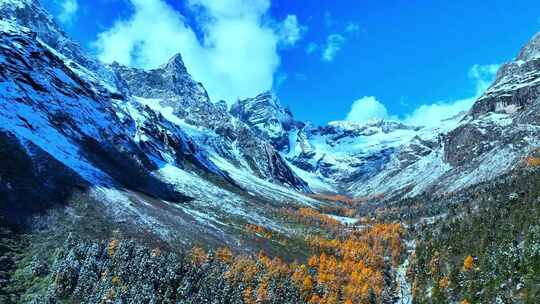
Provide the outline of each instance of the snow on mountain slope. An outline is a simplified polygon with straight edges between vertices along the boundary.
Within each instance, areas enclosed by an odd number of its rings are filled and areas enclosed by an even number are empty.
[[[492,179],[520,165],[522,158],[538,146],[538,134],[539,118],[536,112],[540,106],[540,34],[536,34],[524,47],[515,61],[502,66],[493,85],[477,100],[470,111],[447,120],[435,127],[416,127],[393,121],[373,121],[363,124],[348,122],[333,122],[325,126],[315,127],[309,124],[290,124],[294,119],[291,114],[284,119],[276,119],[280,115],[270,113],[283,113],[284,109],[277,103],[261,102],[262,97],[246,100],[233,106],[235,115],[267,138],[272,134],[278,134],[277,139],[288,138],[287,146],[273,141],[275,146],[289,162],[298,176],[302,177],[315,192],[340,193],[355,197],[388,197],[397,198],[428,193],[439,195],[460,190],[478,183]]]
[[[270,92],[238,102],[229,111],[223,103],[212,103],[202,85],[191,78],[179,54],[159,68],[147,71],[114,64],[106,66],[89,57],[57,27],[51,17],[33,0],[0,0],[0,110],[0,156],[13,159],[0,165],[0,197],[8,203],[0,207],[14,213],[28,209],[40,211],[51,205],[66,201],[73,192],[83,191],[85,199],[93,198],[105,206],[104,211],[117,223],[132,223],[133,229],[156,232],[160,238],[177,238],[180,233],[182,243],[202,238],[209,243],[227,242],[232,246],[238,242],[238,232],[247,221],[284,232],[288,230],[275,214],[276,209],[292,205],[315,206],[321,203],[302,194],[310,191],[345,194],[354,197],[399,198],[427,193],[441,195],[494,178],[520,164],[522,157],[540,145],[540,64],[538,35],[525,46],[516,61],[502,66],[495,82],[468,112],[443,122],[435,127],[409,126],[398,121],[380,120],[365,123],[335,122],[319,127],[297,121]]]
[[[244,124],[229,115],[225,107],[210,102],[202,85],[193,81],[183,66],[180,56],[176,56],[157,71],[141,71],[115,65],[107,67],[89,58],[57,28],[52,20],[38,5],[38,1],[19,1],[15,7],[9,1],[0,1],[0,10],[4,14],[0,24],[0,156],[11,159],[0,163],[0,171],[0,211],[16,221],[24,221],[23,213],[44,212],[56,205],[93,201],[102,207],[98,213],[108,215],[108,220],[120,225],[128,223],[128,228],[141,234],[152,233],[167,240],[175,239],[184,243],[198,241],[213,244],[237,246],[239,233],[247,221],[281,231],[286,229],[266,204],[271,203],[275,209],[293,204],[316,205],[320,203],[299,193],[309,190],[270,144],[262,144]],[[42,18],[43,22],[33,21],[32,16]],[[57,50],[45,40],[57,45]]]
[[[408,157],[407,149],[403,149],[381,172],[367,182],[353,183],[349,190],[356,196],[368,196],[377,193],[389,196],[398,195],[414,196],[425,192],[435,196],[458,191],[481,182],[488,181],[521,165],[523,158],[540,146],[540,117],[537,112],[540,108],[540,42],[540,34],[536,34],[524,47],[515,61],[503,65],[498,72],[495,81],[464,116],[433,130],[426,129],[420,132],[428,136],[420,139],[434,142],[416,162],[402,162]]]
[[[302,169],[312,172],[316,172],[339,183],[346,182],[355,179],[367,178],[375,171],[382,166],[397,147],[411,140],[416,133],[417,128],[406,126],[400,122],[384,121],[375,121],[365,124],[360,124],[349,122],[333,122],[323,127],[316,128],[308,127],[298,130],[293,148],[287,155],[288,159]]]
[[[291,147],[289,144],[289,131],[301,128],[304,124],[293,119],[293,116],[289,109],[282,107],[276,96],[270,92],[265,92],[253,98],[239,100],[232,106],[230,111],[233,116],[237,117],[244,122],[256,132],[260,136],[265,139],[270,141],[278,151],[288,151]]]
[[[307,185],[296,176],[272,145],[265,141],[261,141],[257,136],[246,124],[229,114],[226,108],[219,103],[215,104],[211,102],[203,86],[192,78],[186,70],[180,55],[176,55],[166,64],[157,69],[146,71],[114,64],[110,67],[116,72],[118,86],[122,92],[148,100],[155,100],[153,107],[163,115],[168,115],[169,118],[176,117],[188,129],[197,129],[198,142],[227,160],[259,177],[272,182],[290,186],[299,191],[309,192]]]

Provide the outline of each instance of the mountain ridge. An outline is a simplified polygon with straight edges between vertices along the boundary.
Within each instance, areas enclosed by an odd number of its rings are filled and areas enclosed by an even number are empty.
[[[39,303],[73,302],[78,303],[148,301],[158,303],[195,303],[228,301],[232,303],[322,303],[321,298],[339,301],[349,297],[360,303],[396,303],[414,300],[459,302],[465,300],[519,299],[523,289],[534,292],[539,255],[536,249],[537,190],[540,138],[540,34],[533,37],[514,61],[501,66],[495,81],[468,111],[429,127],[407,125],[400,121],[374,120],[363,123],[338,121],[319,126],[297,120],[271,91],[238,101],[229,109],[223,101],[212,102],[204,86],[191,77],[179,53],[158,68],[146,70],[115,64],[105,65],[89,56],[59,28],[36,0],[0,0],[0,195],[0,301]],[[504,292],[494,292],[492,286],[477,288],[476,274],[495,282],[495,290],[506,284]],[[469,228],[468,224],[482,222],[487,213],[490,226]],[[481,245],[480,260],[473,258],[475,241]],[[493,271],[491,261],[500,261],[506,269]],[[493,245],[493,236],[503,232],[504,240]],[[443,244],[437,239],[454,239],[456,244]],[[531,211],[518,209],[523,200]],[[509,262],[506,248],[511,248],[513,261]]]

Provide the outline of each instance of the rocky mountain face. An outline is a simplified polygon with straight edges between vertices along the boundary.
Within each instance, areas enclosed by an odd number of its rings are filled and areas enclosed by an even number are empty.
[[[278,225],[263,205],[258,205],[253,202],[264,200],[283,202],[290,201],[308,204],[319,204],[301,193],[309,191],[307,184],[296,175],[277,151],[268,143],[261,142],[247,125],[232,117],[223,105],[210,102],[204,88],[187,73],[180,56],[175,56],[170,62],[155,70],[145,71],[114,65],[106,66],[85,55],[75,43],[71,42],[36,1],[0,1],[0,50],[0,182],[1,212],[11,223],[27,223],[34,215],[48,212],[54,207],[97,201],[102,209],[95,215],[111,223],[131,223],[127,229],[134,233],[152,233],[169,242],[182,232],[181,242],[207,239],[206,243],[231,242],[231,246],[238,246],[230,223],[245,220],[266,225]]]
[[[270,144],[265,142],[261,143],[255,132],[242,122],[230,115],[221,103],[212,103],[203,85],[193,80],[187,71],[179,53],[171,59],[168,63],[154,70],[146,71],[114,64],[110,66],[115,72],[117,84],[121,91],[130,96],[135,96],[152,103],[153,108],[164,115],[172,115],[189,129],[197,128],[196,135],[199,141],[215,154],[231,162],[238,164],[245,169],[264,179],[290,186],[301,191],[309,191],[307,185],[293,173],[276,150]]]
[[[70,40],[36,1],[3,1],[2,7],[4,32],[39,36],[42,47],[58,57],[65,70],[76,74],[87,89],[98,91],[101,99],[108,100],[103,109],[117,115],[123,126],[129,125],[132,133],[117,135],[132,139],[133,143],[121,143],[120,146],[136,146],[145,155],[166,163],[173,159],[178,167],[185,160],[203,172],[213,174],[235,187],[245,187],[246,175],[307,192],[314,190],[321,192],[344,193],[353,197],[386,194],[390,197],[400,194],[412,196],[428,191],[448,192],[492,178],[506,171],[533,146],[537,119],[534,115],[538,89],[536,79],[539,74],[538,35],[525,46],[515,61],[504,65],[500,70],[494,83],[466,115],[443,122],[437,127],[408,126],[396,121],[374,121],[362,124],[350,122],[334,122],[322,127],[297,121],[272,93],[267,92],[256,97],[237,101],[229,111],[223,103],[212,103],[202,83],[196,82],[189,74],[179,54],[159,68],[147,71],[114,64],[106,66],[85,55],[78,45]],[[485,167],[490,158],[501,162],[497,169]],[[125,127],[115,133],[124,133],[129,129]],[[149,165],[151,160],[137,162]],[[426,167],[434,168],[428,174]],[[6,59],[16,55],[6,54]],[[237,177],[230,175],[236,171]]]
[[[366,180],[374,174],[382,169],[398,146],[409,140],[420,128],[409,126],[399,122],[384,120],[377,120],[366,123],[357,123],[344,121],[332,122],[325,126],[319,127],[309,126],[297,131],[294,149],[289,153],[288,158],[292,163],[305,170],[317,173],[342,185],[352,181]]]
[[[230,111],[233,116],[237,117],[255,131],[261,137],[271,142],[278,151],[286,152],[290,150],[289,133],[293,131],[302,128],[305,124],[295,120],[290,110],[283,107],[275,95],[270,92],[265,92],[254,98],[239,100],[232,106]]]
[[[522,48],[515,61],[502,65],[497,74],[496,80],[475,103],[470,111],[442,122],[437,127],[406,126],[402,123],[393,121],[374,121],[361,124],[349,122],[334,122],[325,126],[315,127],[308,124],[293,124],[294,118],[290,115],[278,115],[287,112],[276,103],[264,102],[262,97],[236,103],[232,112],[266,138],[271,138],[274,145],[293,166],[298,175],[305,179],[312,188],[319,192],[344,193],[352,197],[380,197],[384,194],[388,198],[412,197],[424,193],[439,195],[457,191],[476,184],[493,179],[520,164],[521,160],[538,146],[538,116],[540,81],[540,33]]]
[[[241,303],[243,296],[237,292],[245,285],[221,285],[230,265],[212,256],[206,258],[208,273],[190,264],[191,258],[173,255],[163,256],[131,243],[123,243],[116,254],[97,240],[112,239],[120,235],[154,246],[188,248],[198,243],[209,248],[228,247],[236,251],[252,253],[259,250],[296,259],[300,251],[305,254],[306,234],[290,216],[313,216],[306,222],[339,227],[351,224],[341,204],[315,199],[313,194],[342,194],[357,200],[388,206],[426,197],[433,201],[459,193],[475,193],[470,187],[493,180],[522,165],[524,157],[536,152],[540,137],[540,33],[523,48],[516,60],[502,66],[493,84],[469,111],[433,127],[411,126],[398,121],[378,120],[362,123],[340,121],[321,126],[300,122],[269,92],[236,102],[229,110],[225,103],[211,101],[204,87],[190,76],[179,53],[157,69],[145,70],[115,64],[105,65],[89,56],[59,28],[37,0],[0,0],[0,236],[10,246],[0,246],[0,284],[0,298],[18,264],[17,252],[24,250],[12,244],[26,244],[9,229],[47,230],[58,237],[70,232],[91,242],[67,241],[55,259],[48,279],[56,283],[45,293],[52,301],[63,294],[98,302],[108,297],[110,289],[119,290],[121,284],[106,272],[112,269],[134,286],[124,300],[142,299],[158,290],[162,299],[218,300],[225,296],[231,301]],[[290,277],[278,278],[287,283],[266,288],[293,303],[300,297],[297,289],[288,289]],[[394,272],[389,267],[385,271],[385,299],[391,303]],[[156,272],[130,274],[121,269],[142,265]],[[38,283],[42,266],[31,262],[32,276]],[[351,211],[360,216],[374,216],[361,210],[372,205],[367,204]],[[308,208],[318,208],[330,214],[314,213]],[[229,289],[207,289],[207,283]],[[260,284],[269,284],[263,276]],[[89,296],[96,287],[99,292]],[[217,290],[225,293],[207,294]]]
[[[503,65],[498,72],[494,83],[475,104],[471,110],[472,117],[478,117],[487,113],[492,112],[507,114],[512,114],[529,106],[535,104],[539,96],[539,92],[540,76],[539,72],[540,68],[540,33],[533,37],[531,41],[523,47],[515,61]]]

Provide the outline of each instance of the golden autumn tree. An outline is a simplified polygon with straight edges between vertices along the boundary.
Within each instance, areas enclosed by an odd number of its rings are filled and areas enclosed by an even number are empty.
[[[200,247],[196,246],[192,248],[190,256],[191,257],[191,261],[196,265],[199,266],[205,263],[208,259],[208,255],[205,250]]]
[[[224,248],[219,248],[216,253],[217,258],[222,262],[226,263],[230,263],[232,261],[233,255],[230,249],[226,247]]]
[[[110,240],[108,244],[107,249],[109,257],[112,257],[114,255],[119,244],[119,241],[116,239],[114,238]]]
[[[473,269],[474,263],[474,258],[470,255],[469,255],[464,259],[463,266],[463,270],[465,271],[469,271]]]
[[[319,304],[321,303],[321,299],[320,296],[319,296],[315,294],[316,295],[313,295],[310,299],[308,303],[311,304]]]
[[[266,281],[264,281],[260,283],[257,289],[256,296],[256,302],[259,303],[267,303],[270,301],[270,297],[268,293],[268,282]]]

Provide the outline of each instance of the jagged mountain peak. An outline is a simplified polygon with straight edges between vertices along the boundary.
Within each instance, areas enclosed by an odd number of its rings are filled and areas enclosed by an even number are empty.
[[[533,36],[533,37],[521,50],[517,58],[517,60],[527,61],[533,59],[540,57],[540,31]]]
[[[243,108],[247,110],[261,110],[277,112],[281,113],[285,113],[292,117],[290,110],[282,106],[280,101],[278,97],[271,91],[266,91],[252,98],[240,99],[233,105],[233,109],[238,109]]]
[[[516,59],[501,66],[493,83],[479,99],[474,104],[470,112],[474,118],[485,114],[493,112],[507,114],[512,114],[525,109],[532,105],[540,95],[540,31],[522,48]]]
[[[175,73],[179,75],[187,74],[188,72],[183,60],[181,53],[177,53],[165,64],[160,66],[159,69],[166,70]]]
[[[252,128],[257,133],[271,142],[279,151],[287,151],[289,148],[289,137],[288,132],[294,129],[301,128],[304,124],[295,120],[291,112],[288,108],[282,106],[276,95],[272,91],[267,91],[253,98],[242,99],[233,104],[230,111],[232,115],[238,118]]]
[[[168,100],[167,104],[177,110],[199,104],[209,104],[210,102],[208,95],[204,87],[198,82],[194,80],[187,70],[182,59],[182,56],[178,53],[171,58],[167,63],[157,68],[148,70],[132,67],[128,67],[115,62],[109,66],[115,71],[117,78],[122,81],[118,84],[123,91],[136,96],[147,98],[160,98]]]
[[[35,33],[38,38],[57,52],[88,70],[95,73],[100,82],[106,83],[108,85],[114,83],[114,75],[104,65],[84,52],[80,45],[72,40],[68,36],[58,25],[53,18],[42,6],[38,0],[0,0],[0,20],[8,20]]]
[[[10,8],[15,10],[26,9],[33,7],[34,8],[40,8],[41,10],[41,6],[38,0],[0,0],[0,7],[10,7]]]
[[[2,19],[12,20],[14,22],[35,32],[44,42],[53,47],[69,39],[66,36],[65,32],[58,27],[53,18],[53,17],[44,10],[38,1],[34,0],[0,0],[0,15]]]

